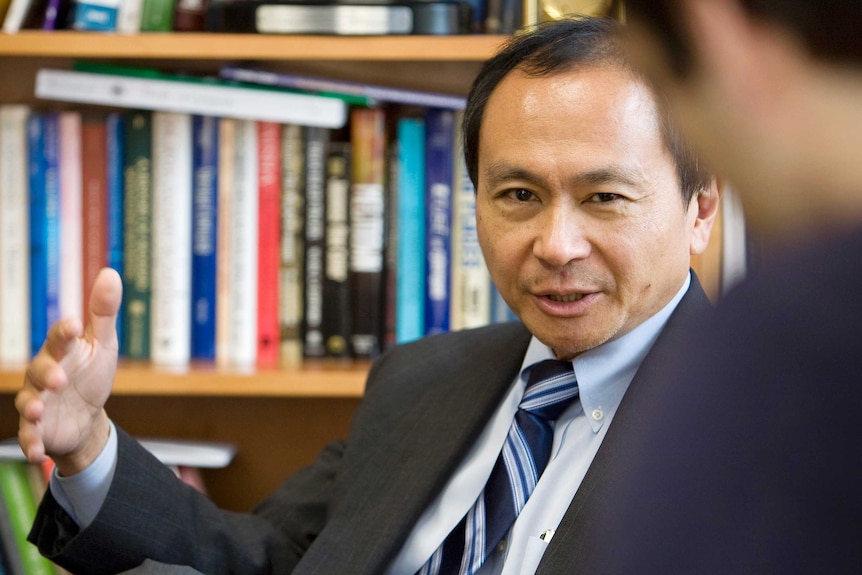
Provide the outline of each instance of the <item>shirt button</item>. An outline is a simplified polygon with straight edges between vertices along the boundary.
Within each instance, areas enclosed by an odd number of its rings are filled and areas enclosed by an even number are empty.
[[[603,418],[603,412],[601,408],[597,408],[592,411],[592,418],[596,421],[601,421]]]
[[[507,545],[507,541],[505,537],[498,543],[498,544],[495,550],[497,554],[501,555],[506,553]]]

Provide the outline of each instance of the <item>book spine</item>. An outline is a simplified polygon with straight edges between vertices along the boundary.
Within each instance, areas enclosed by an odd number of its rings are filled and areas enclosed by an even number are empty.
[[[303,193],[305,148],[303,130],[301,126],[294,124],[289,124],[282,127],[282,177],[280,259],[280,296],[279,300],[280,342],[280,357],[283,365],[297,364],[302,358],[302,347],[301,332],[303,301],[303,210]]]
[[[216,293],[217,273],[216,250],[218,219],[218,148],[219,144],[218,119],[210,116],[193,116],[192,121],[192,165],[193,175],[192,219],[191,348],[191,356],[196,359],[215,360],[216,334]]]
[[[381,337],[381,352],[388,350],[396,344],[397,283],[398,233],[398,193],[400,164],[399,163],[399,149],[397,137],[397,123],[400,117],[400,113],[388,113],[386,131],[386,164],[385,207],[383,293],[382,311],[383,325]]]
[[[118,33],[125,34],[134,34],[140,32],[142,15],[143,0],[120,0],[118,8],[116,29]]]
[[[27,575],[55,575],[54,568],[50,561],[40,555],[38,549],[27,541],[27,535],[36,516],[36,500],[28,478],[28,464],[20,461],[0,461],[0,487],[9,517],[16,545],[21,562]]]
[[[82,272],[83,278],[81,309],[86,313],[90,294],[96,277],[100,269],[107,265],[107,191],[107,126],[103,116],[89,115],[83,118],[81,129],[82,218],[81,225],[83,232],[82,250],[83,268]]]
[[[43,114],[32,114],[27,120],[27,148],[29,203],[30,260],[29,264],[30,306],[30,327],[31,343],[30,354],[35,355],[40,348],[47,334],[48,327],[47,308],[48,301],[47,288],[47,201],[45,186],[46,173],[44,160],[45,118]]]
[[[173,28],[173,21],[175,10],[175,0],[143,0],[141,18],[140,31],[145,32],[170,32]]]
[[[450,327],[449,308],[450,304],[451,228],[453,167],[454,112],[450,110],[430,109],[426,116],[426,253],[425,334],[433,334],[449,331]]]
[[[190,79],[166,75],[154,77],[152,72],[122,68],[123,73],[115,73],[41,68],[36,75],[35,95],[39,98],[71,102],[106,105],[116,107],[230,117],[242,119],[282,122],[336,128],[342,127],[346,120],[346,103],[339,98],[271,90],[210,82],[195,82]]]
[[[114,269],[122,278],[124,274],[124,166],[125,126],[122,113],[112,111],[105,120],[106,129],[106,200],[105,215],[106,219],[105,244],[106,254],[105,259],[106,265]],[[118,314],[116,327],[121,349],[123,349],[125,302],[125,297]]]
[[[305,156],[304,215],[304,273],[302,338],[303,346],[303,356],[309,358],[319,358],[325,356],[325,348],[322,330],[324,258],[325,242],[325,161],[329,138],[329,130],[309,126],[305,131],[306,152]]]
[[[350,258],[351,280],[353,295],[353,334],[351,343],[356,356],[362,358],[375,358],[381,351],[380,339],[383,331],[383,287],[385,210],[386,150],[386,114],[382,108],[356,108],[352,111],[351,124],[351,139],[354,149],[350,212],[352,233]]]
[[[58,114],[58,130],[59,144],[58,169],[60,193],[60,248],[59,271],[60,316],[84,318],[83,267],[82,195],[81,114],[75,111],[65,111]]]
[[[26,363],[30,356],[30,312],[29,273],[30,244],[27,160],[27,120],[30,108],[20,105],[1,105],[0,110],[0,271],[0,346],[0,365],[20,366]]]
[[[123,354],[131,359],[149,359],[150,353],[151,244],[152,232],[152,129],[151,113],[144,111],[130,113],[126,121],[126,132],[124,151],[124,263],[123,275],[125,308],[123,340],[124,344]]]
[[[258,236],[257,232],[258,204],[258,151],[256,122],[242,119],[236,123],[235,140],[234,185],[231,209],[231,248],[229,276],[230,303],[229,318],[229,341],[230,365],[242,369],[251,369],[255,366],[257,351],[257,281]]]
[[[231,362],[230,349],[230,317],[231,303],[230,276],[231,265],[232,223],[234,218],[232,208],[235,172],[235,164],[236,120],[229,118],[220,118],[218,130],[219,134],[218,145],[217,229],[216,252],[216,363],[222,367],[229,367]]]
[[[349,262],[350,251],[349,241],[350,229],[349,214],[351,143],[343,141],[334,141],[329,144],[325,167],[325,239],[323,288],[322,333],[327,356],[341,358],[351,357],[350,341],[351,335],[351,305],[349,275],[350,271]]]
[[[174,31],[179,32],[197,32],[205,30],[206,12],[211,0],[176,0],[176,5],[174,17]]]
[[[72,28],[76,30],[89,31],[111,32],[117,30],[119,8],[121,0],[74,0]]]
[[[456,121],[453,160],[454,164],[453,183],[452,248],[450,330],[457,330],[486,326],[490,321],[490,277],[486,267],[477,234],[475,209],[476,193],[466,168],[461,141],[459,135],[463,112],[456,112]]]
[[[186,367],[190,359],[191,323],[191,310],[192,190],[192,142],[191,115],[179,113],[157,112],[152,115],[152,227],[152,256],[150,350],[153,363],[159,366],[178,368]]]
[[[425,231],[425,118],[405,116],[398,121],[399,172],[398,177],[398,229],[396,306],[396,343],[404,343],[421,338],[424,334],[424,313],[426,272]]]
[[[9,575],[26,575],[25,569],[17,548],[17,541],[8,509],[8,504],[5,502],[2,489],[0,489],[0,572]]]
[[[258,243],[257,326],[257,364],[262,367],[276,367],[279,359],[279,300],[280,236],[281,168],[281,125],[273,122],[257,122],[258,164]]]

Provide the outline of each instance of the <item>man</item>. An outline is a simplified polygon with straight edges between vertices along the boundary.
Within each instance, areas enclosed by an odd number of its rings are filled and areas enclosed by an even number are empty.
[[[632,50],[660,90],[667,95],[679,124],[715,170],[730,179],[742,197],[751,223],[765,240],[764,266],[720,304],[700,335],[679,351],[683,360],[653,387],[651,400],[641,405],[647,424],[631,430],[637,438],[629,454],[629,469],[612,496],[615,511],[596,527],[603,535],[587,560],[607,574],[862,573],[862,417],[862,338],[858,335],[862,314],[862,173],[859,160],[862,143],[862,6],[857,0],[816,1],[812,0],[683,0],[676,2],[632,0],[627,1],[633,31]]]
[[[313,465],[289,479],[251,514],[225,513],[177,481],[109,420],[103,408],[115,370],[116,338],[112,325],[122,291],[116,276],[104,271],[94,287],[88,332],[76,320],[58,323],[32,365],[16,403],[21,414],[20,445],[32,460],[51,455],[59,469],[30,536],[43,552],[75,572],[106,573],[134,567],[147,558],[164,564],[187,565],[206,573],[349,573],[353,574],[474,573],[573,573],[590,524],[604,509],[603,484],[620,467],[615,452],[660,366],[674,354],[674,340],[689,318],[710,307],[695,278],[689,275],[689,256],[706,248],[719,197],[713,181],[685,151],[642,80],[629,68],[610,21],[561,22],[517,38],[482,69],[470,94],[464,122],[466,158],[477,192],[477,227],[485,258],[498,289],[523,322],[436,336],[394,349],[374,364],[348,439],[328,447]],[[548,420],[522,397],[564,383],[569,403]],[[550,365],[565,371],[536,383],[532,377]]]

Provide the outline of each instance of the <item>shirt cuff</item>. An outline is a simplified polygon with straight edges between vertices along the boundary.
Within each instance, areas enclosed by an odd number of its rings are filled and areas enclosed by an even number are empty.
[[[56,469],[52,473],[49,486],[52,494],[57,502],[75,521],[82,529],[88,527],[94,520],[107,496],[115,472],[117,460],[117,433],[114,424],[110,421],[110,433],[106,444],[99,456],[84,470],[74,475],[67,477],[60,477]]]

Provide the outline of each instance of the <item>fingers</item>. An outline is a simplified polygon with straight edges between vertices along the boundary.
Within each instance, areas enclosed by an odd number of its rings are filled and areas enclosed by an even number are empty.
[[[83,335],[83,328],[80,319],[76,318],[68,318],[59,321],[52,325],[48,332],[46,339],[39,353],[33,363],[37,362],[41,356],[45,354],[56,361],[63,359],[71,349],[74,344],[76,338]]]
[[[15,398],[15,406],[19,414],[18,442],[23,452],[29,461],[34,462],[41,461],[45,456],[45,448],[42,438],[40,422],[44,411],[44,404],[39,396],[38,390],[31,385],[25,385],[18,393]]]
[[[116,321],[122,299],[122,282],[118,273],[110,268],[102,268],[96,278],[89,298],[88,321],[87,332],[92,338],[109,347],[116,348],[117,342]]]

